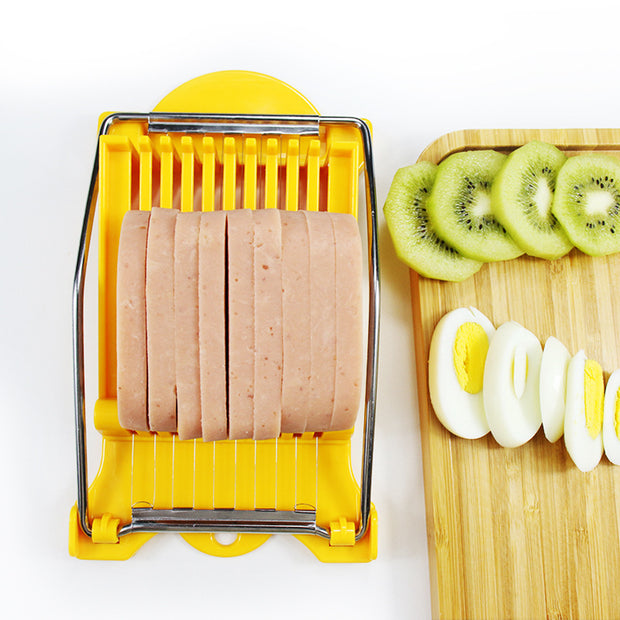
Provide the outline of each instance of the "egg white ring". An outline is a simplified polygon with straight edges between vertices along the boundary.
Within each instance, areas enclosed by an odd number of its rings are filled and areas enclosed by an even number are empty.
[[[560,439],[564,430],[564,422],[566,403],[566,394],[567,372],[571,356],[565,345],[552,335],[545,343],[542,355],[540,371],[540,383],[539,387],[542,424],[546,438],[553,443]]]
[[[533,333],[514,321],[510,321],[501,325],[497,330],[490,345],[486,361],[483,382],[483,391],[484,407],[491,432],[496,441],[504,447],[516,447],[525,443],[535,435],[541,424],[539,392],[539,378],[542,349],[540,342]],[[527,358],[527,375],[523,392],[520,399],[515,391],[514,361],[520,354],[521,347]]]
[[[454,366],[454,344],[458,328],[465,323],[472,322],[479,324],[487,335],[488,341],[492,341],[495,329],[489,319],[477,309],[472,307],[455,309],[442,317],[435,328],[430,344],[428,372],[430,398],[435,412],[439,420],[450,432],[463,438],[472,439],[480,438],[490,432],[484,411],[482,392],[471,394],[465,391],[459,383]]]
[[[566,448],[576,466],[583,472],[591,471],[599,462],[603,453],[603,436],[602,432],[594,438],[591,437],[586,426],[585,407],[585,375],[584,377],[586,358],[585,352],[581,349],[571,360],[568,366],[566,400],[566,409],[564,425],[564,439]]]
[[[620,388],[620,368],[612,373],[608,380],[605,392],[603,427],[603,444],[605,453],[609,461],[614,464],[620,465],[620,438],[617,436],[615,428],[615,410],[617,395]]]

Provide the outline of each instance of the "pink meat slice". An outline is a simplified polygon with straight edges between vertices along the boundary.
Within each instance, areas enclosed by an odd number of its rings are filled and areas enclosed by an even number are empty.
[[[286,433],[300,433],[305,431],[311,379],[310,282],[308,228],[303,212],[281,211],[282,237],[282,321],[283,343],[282,396],[282,415],[281,432]]]
[[[150,431],[176,432],[176,409],[174,291],[174,250],[175,228],[178,211],[173,209],[152,208],[148,233],[146,260],[146,310],[147,332],[148,396],[148,412]]]
[[[202,436],[204,441],[227,440],[227,399],[226,348],[225,289],[226,267],[225,263],[226,235],[226,211],[214,211],[201,214],[199,238],[199,262],[198,275],[199,297],[199,345],[200,355]]]
[[[358,225],[355,217],[349,214],[330,214],[333,227],[336,251],[335,258],[336,280],[336,367],[334,401],[330,430],[345,430],[354,426],[359,408],[364,374],[364,346],[362,306],[363,269],[362,246]]]
[[[149,211],[128,211],[123,219],[120,235],[117,268],[117,401],[119,421],[122,427],[134,431],[148,431],[147,404],[146,306],[145,294],[146,276],[146,253],[149,218]]]
[[[282,242],[280,212],[276,209],[266,209],[253,212],[254,218],[254,315],[255,319],[254,396],[254,429],[253,436],[255,440],[274,438],[280,436],[282,389],[282,275],[281,260]]]
[[[201,218],[201,212],[186,212],[177,214],[174,245],[174,273],[175,353],[177,404],[177,427],[179,439],[193,439],[202,437],[199,351],[198,282],[199,273],[198,252],[198,242]]]
[[[312,212],[304,211],[308,226],[310,264],[310,316],[311,334],[310,353],[311,367],[310,394],[307,402],[308,412],[305,430],[315,432],[329,431],[334,401],[336,353],[335,300],[335,247],[333,229],[329,214],[322,212]]]
[[[254,277],[253,258],[254,220],[252,211],[244,209],[227,211],[228,285],[228,374],[229,388],[228,405],[229,439],[253,438],[254,364]]]

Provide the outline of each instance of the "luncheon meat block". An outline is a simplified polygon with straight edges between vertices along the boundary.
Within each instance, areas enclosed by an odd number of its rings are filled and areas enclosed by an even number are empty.
[[[282,314],[283,348],[282,391],[282,413],[281,432],[286,433],[298,433],[305,431],[308,399],[310,392],[311,362],[310,357],[310,280],[308,230],[305,215],[301,212],[281,211],[282,237]]]
[[[330,217],[325,212],[313,212],[303,211],[307,220],[310,252],[310,318],[311,332],[310,353],[311,373],[309,397],[307,401],[307,414],[306,431],[320,432],[330,430],[334,400],[336,355],[335,306],[335,247],[333,229]]]
[[[253,438],[254,362],[254,280],[253,255],[254,223],[253,212],[249,209],[227,211],[228,285],[228,372],[229,392],[228,403],[229,439]]]
[[[174,248],[175,228],[178,211],[173,209],[152,208],[148,233],[146,261],[146,310],[147,332],[148,400],[148,413],[150,430],[172,432],[176,431],[176,404],[174,302]]]
[[[146,273],[146,253],[149,211],[128,211],[123,219],[119,241],[117,271],[117,399],[119,422],[123,428],[136,431],[148,431],[147,406],[146,308],[145,295]]]
[[[174,300],[175,322],[175,356],[177,395],[177,427],[179,439],[194,439],[202,436],[199,352],[198,281],[199,274],[198,251],[198,242],[201,218],[201,212],[189,212],[177,215],[174,246]]]
[[[362,296],[363,267],[362,260],[362,246],[357,221],[351,214],[330,214],[333,226],[336,251],[335,261],[336,273],[336,372],[333,413],[331,423],[331,430],[343,430],[353,427],[359,408],[364,371]]]
[[[282,376],[282,282],[281,259],[282,243],[280,213],[277,209],[267,209],[254,212],[254,308],[255,326],[254,345],[255,351],[254,364],[254,431],[253,436],[254,440],[279,437],[281,424]]]
[[[198,275],[199,297],[199,340],[201,381],[202,435],[204,441],[227,440],[227,412],[226,337],[226,308],[225,289],[226,267],[225,263],[226,237],[226,212],[222,211],[201,213],[199,241],[199,264]]]

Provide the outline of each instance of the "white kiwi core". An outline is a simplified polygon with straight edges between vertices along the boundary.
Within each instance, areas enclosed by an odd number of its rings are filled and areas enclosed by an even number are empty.
[[[478,190],[474,196],[471,205],[471,215],[475,218],[480,218],[492,214],[491,205],[491,201],[490,194],[484,190]]]
[[[596,215],[602,215],[607,214],[610,208],[615,204],[615,200],[613,196],[609,191],[599,189],[587,191],[585,203],[585,210],[586,214],[595,216]]]
[[[545,220],[547,218],[551,209],[553,194],[546,179],[540,179],[537,184],[535,194],[534,192],[533,200],[541,217]]]

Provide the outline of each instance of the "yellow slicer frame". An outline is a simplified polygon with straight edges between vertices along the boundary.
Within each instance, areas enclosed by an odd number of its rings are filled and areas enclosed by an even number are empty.
[[[115,113],[102,118],[78,255],[73,294],[74,378],[78,499],[71,511],[69,549],[72,556],[87,559],[127,559],[156,532],[180,532],[187,542],[203,552],[220,556],[234,556],[253,550],[274,533],[294,534],[323,562],[363,562],[377,557],[377,514],[370,500],[376,387],[379,294],[376,203],[370,130],[366,122],[358,118],[321,116],[296,90],[273,78],[249,72],[229,71],[198,77],[169,94],[151,114]],[[128,208],[149,210],[158,198],[161,207],[208,211],[217,208],[276,208],[295,210],[303,199],[306,209],[348,212],[357,216],[358,178],[363,167],[365,179],[369,282],[368,340],[361,489],[351,470],[351,430],[337,432],[285,434],[274,440],[217,441],[181,440],[173,433],[130,432],[119,426],[116,404],[116,365],[115,322],[116,259],[121,221]],[[95,405],[94,424],[103,437],[101,468],[88,488],[85,426],[83,304],[85,272],[98,192],[100,206],[99,235],[99,397]],[[232,544],[223,544],[215,537],[218,532],[238,533]],[[198,111],[206,107],[214,111],[207,114]]]

